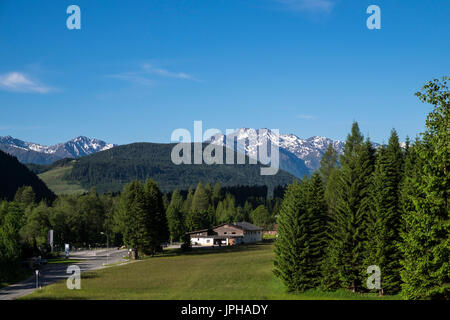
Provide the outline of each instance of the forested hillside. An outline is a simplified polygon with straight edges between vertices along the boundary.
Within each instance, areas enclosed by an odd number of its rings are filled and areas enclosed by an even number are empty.
[[[241,185],[266,185],[270,192],[275,186],[291,183],[295,177],[280,170],[275,176],[264,176],[260,174],[261,164],[229,165],[186,164],[176,165],[171,161],[171,150],[175,144],[135,143],[133,144],[125,145],[84,157],[73,162],[72,171],[64,178],[68,181],[79,183],[86,189],[96,186],[97,192],[120,191],[126,183],[136,179],[143,181],[148,178],[153,178],[164,192],[179,189],[187,189],[196,185],[200,180],[208,181],[212,184],[219,182],[223,187]]]
[[[19,162],[16,157],[9,155],[2,151],[0,151],[0,199],[12,200],[18,189],[23,186],[31,186],[36,194],[36,200],[40,201],[44,199],[51,201],[56,197],[51,190],[32,172],[24,165]]]

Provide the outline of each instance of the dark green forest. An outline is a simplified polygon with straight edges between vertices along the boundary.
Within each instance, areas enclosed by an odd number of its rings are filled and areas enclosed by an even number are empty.
[[[248,185],[257,185],[266,186],[271,190],[277,186],[290,183],[294,180],[293,176],[281,170],[274,176],[264,176],[260,175],[261,164],[253,165],[249,163],[248,157],[246,157],[246,164],[233,165],[227,164],[220,165],[216,164],[212,165],[205,164],[193,165],[187,164],[175,165],[171,160],[171,152],[174,144],[136,143],[117,147],[81,158],[76,160],[70,173],[64,179],[80,183],[87,190],[95,186],[99,193],[121,191],[126,183],[132,180],[139,180],[143,182],[148,178],[155,180],[162,191],[169,192],[175,189],[188,189],[195,186],[200,180],[208,181],[212,184],[218,182],[223,186]],[[50,169],[50,165],[45,167],[33,165],[32,168],[37,172]]]
[[[0,150],[0,199],[9,200],[13,200],[18,188],[24,186],[31,186],[35,193],[37,201],[45,200],[49,202],[54,201],[55,196],[51,190],[32,172],[23,164],[18,161],[16,157],[10,155]]]

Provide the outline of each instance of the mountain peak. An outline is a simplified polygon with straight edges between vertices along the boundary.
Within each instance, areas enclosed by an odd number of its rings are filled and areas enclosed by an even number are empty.
[[[0,137],[0,150],[2,150],[17,157],[21,162],[30,163],[47,164],[63,158],[77,158],[112,148],[117,146],[97,139],[84,136],[79,136],[69,141],[51,146],[47,146],[34,143],[21,141],[10,136]]]
[[[273,131],[267,128],[254,129],[248,128],[238,128],[232,135],[237,137],[238,143],[239,145],[234,147],[238,150],[243,151],[250,157],[257,158],[258,156],[256,147],[260,143],[254,138],[256,138],[255,134],[263,133],[271,142],[279,146],[285,156],[297,158],[303,161],[307,168],[311,171],[316,170],[320,165],[320,161],[323,155],[330,144],[334,147],[340,155],[343,151],[344,141],[336,140],[321,136],[313,136],[304,140],[293,134],[280,134],[276,135]],[[206,141],[213,140],[215,144],[225,145],[226,141],[223,134],[217,134]]]

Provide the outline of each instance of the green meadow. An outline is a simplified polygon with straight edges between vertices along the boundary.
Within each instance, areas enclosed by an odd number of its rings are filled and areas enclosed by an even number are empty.
[[[57,167],[45,172],[38,175],[41,180],[57,195],[66,194],[81,194],[87,191],[87,190],[83,188],[80,184],[73,182],[65,180],[64,178],[72,169],[72,165],[69,166]]]
[[[82,274],[81,290],[68,290],[64,281],[58,282],[23,298],[24,299],[212,299],[236,300],[243,299],[380,299],[376,294],[354,294],[344,290],[333,292],[322,292],[315,290],[297,294],[293,293],[288,293],[282,284],[272,273],[273,259],[273,243],[263,243],[253,245],[239,246],[230,248],[198,250],[183,254],[175,250],[167,250],[161,255],[117,266],[113,266],[100,270]],[[398,296],[389,296],[381,299],[400,299]]]

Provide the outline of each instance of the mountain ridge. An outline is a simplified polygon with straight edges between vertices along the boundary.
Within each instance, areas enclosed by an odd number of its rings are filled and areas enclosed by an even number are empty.
[[[20,162],[25,163],[46,164],[50,164],[58,160],[66,158],[78,158],[115,147],[116,145],[97,139],[84,136],[79,136],[69,141],[49,146],[17,139],[10,136],[0,137],[0,150],[17,157]]]

